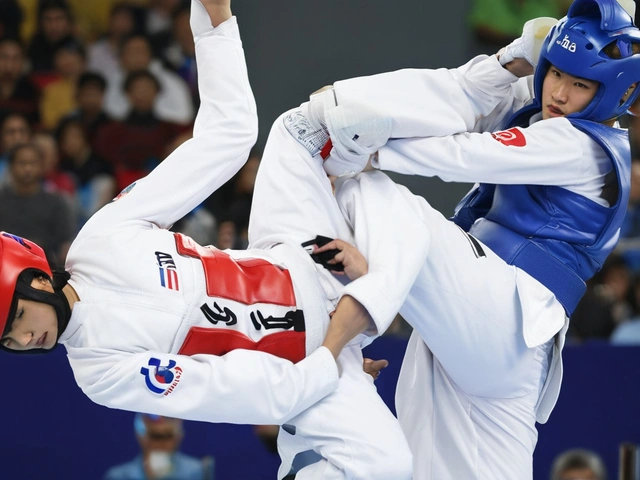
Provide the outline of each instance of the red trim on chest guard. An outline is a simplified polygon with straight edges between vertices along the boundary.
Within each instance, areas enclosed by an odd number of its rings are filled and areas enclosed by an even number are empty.
[[[525,136],[519,128],[515,127],[504,131],[496,132],[491,134],[494,139],[503,144],[507,146],[523,147],[526,146],[526,140]]]
[[[291,361],[296,363],[305,357],[305,332],[285,331],[268,335],[256,342],[239,331],[208,328],[204,327],[192,327],[189,331],[181,348],[178,353],[184,355],[208,354],[221,356],[235,349],[253,350],[268,353]]]
[[[199,245],[189,237],[178,233],[174,233],[178,254],[185,256],[200,259],[203,265],[207,292],[208,296],[228,299],[248,305],[263,303],[295,307],[296,301],[289,271],[272,264],[265,260],[253,258],[247,259],[233,259],[227,254],[212,247],[204,247]]]

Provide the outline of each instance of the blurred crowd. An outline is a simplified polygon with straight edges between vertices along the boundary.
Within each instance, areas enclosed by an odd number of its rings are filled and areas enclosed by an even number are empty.
[[[3,0],[0,4],[0,228],[29,238],[43,245],[50,259],[59,265],[63,262],[72,239],[88,218],[129,184],[145,175],[191,135],[194,118],[199,104],[196,77],[195,49],[189,23],[189,2],[182,0],[103,0],[99,2],[80,0]],[[255,148],[247,164],[229,183],[175,226],[202,244],[213,244],[222,248],[245,248],[248,216],[260,152]]]

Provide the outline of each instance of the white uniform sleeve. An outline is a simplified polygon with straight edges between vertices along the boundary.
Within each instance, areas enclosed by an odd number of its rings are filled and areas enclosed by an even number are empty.
[[[495,56],[489,57],[482,55],[455,69],[408,69],[371,76],[339,81],[334,84],[337,103],[343,107],[357,109],[361,106],[380,117],[389,117],[393,118],[392,138],[401,138],[439,136],[490,128],[531,100],[532,94],[526,78],[520,80],[501,66]]]
[[[201,355],[187,356],[150,352],[131,354],[120,354],[111,350],[82,349],[67,346],[70,361],[77,383],[91,400],[107,407],[215,423],[256,424],[281,424],[320,400],[338,387],[338,371],[336,363],[328,349],[321,347],[309,356],[296,364],[262,352],[235,350],[223,356]],[[150,364],[173,367],[161,383],[158,379],[156,367]]]
[[[441,177],[444,181],[473,183],[554,185],[568,188],[589,182],[606,174],[612,167],[605,154],[589,136],[575,129],[566,118],[555,118],[537,122],[526,128],[515,128],[505,132],[485,133],[465,133],[437,138],[422,138],[393,140],[381,149],[374,167],[399,173]],[[579,192],[588,196],[590,192]]]
[[[201,105],[195,122],[194,137],[179,147],[148,175],[128,188],[128,193],[105,207],[89,220],[88,230],[92,231],[129,222],[134,222],[167,228],[195,208],[212,193],[231,178],[244,164],[257,137],[257,118],[255,102],[248,80],[244,55],[235,16],[216,28],[210,27],[208,31],[195,37],[199,88],[201,99]]]

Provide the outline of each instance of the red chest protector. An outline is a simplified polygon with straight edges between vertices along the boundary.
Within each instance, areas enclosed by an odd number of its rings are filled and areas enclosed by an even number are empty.
[[[265,260],[252,258],[244,259],[234,259],[227,254],[215,248],[200,246],[190,238],[179,233],[174,233],[177,251],[182,256],[200,259],[204,271],[207,296],[228,299],[247,305],[262,303],[278,305],[292,308],[300,319],[295,329],[279,331],[267,335],[257,342],[240,332],[221,328],[191,327],[178,353],[184,355],[207,354],[220,356],[236,349],[257,350],[296,362],[305,357],[305,341],[304,320],[300,311],[297,311],[295,295],[289,271],[272,264]]]

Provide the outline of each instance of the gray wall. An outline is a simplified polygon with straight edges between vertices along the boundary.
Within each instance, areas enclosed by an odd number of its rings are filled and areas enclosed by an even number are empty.
[[[260,133],[259,144],[264,145],[270,126],[280,113],[305,101],[311,92],[336,80],[410,67],[425,68],[450,67],[458,66],[466,61],[469,42],[465,19],[469,0],[457,0],[435,3],[422,0],[332,0],[315,1],[272,0],[233,0],[233,9],[238,18],[246,52],[250,79],[256,98],[260,120]],[[468,189],[468,185],[446,184],[436,179],[395,176],[416,193],[424,194],[433,206],[447,215],[451,213],[457,201]]]

